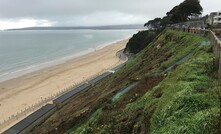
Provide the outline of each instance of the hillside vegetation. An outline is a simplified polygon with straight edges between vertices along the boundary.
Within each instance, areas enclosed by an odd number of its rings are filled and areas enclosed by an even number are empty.
[[[45,122],[33,130],[32,133],[52,133],[91,134],[106,134],[110,133],[119,134],[128,134],[132,133],[136,134],[144,133],[180,134],[186,133],[201,134],[219,133],[220,125],[220,95],[221,85],[217,78],[217,69],[214,64],[214,58],[211,47],[204,45],[203,41],[207,41],[207,39],[202,37],[191,34],[167,29],[162,32],[158,38],[138,54],[135,58],[130,61],[119,71],[112,76],[104,80],[87,91],[80,94],[70,103],[63,107]]]
[[[133,36],[128,42],[124,51],[127,55],[133,54],[137,54],[138,53],[146,47],[158,36],[161,31],[162,33],[162,30],[160,29],[158,30],[153,30],[155,31],[150,30],[140,31],[137,33],[133,35]]]

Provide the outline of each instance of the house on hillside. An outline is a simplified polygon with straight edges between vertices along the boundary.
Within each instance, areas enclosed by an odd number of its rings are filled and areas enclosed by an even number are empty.
[[[210,13],[210,14],[207,20],[207,24],[212,25],[214,21],[214,17],[216,16],[217,12],[214,12]]]
[[[202,17],[202,15],[197,14],[193,14],[189,16],[188,15],[188,20],[191,21],[196,21],[201,19]]]
[[[217,11],[219,12],[214,12],[210,13],[209,18],[207,20],[207,24],[212,25],[221,25],[221,11]]]
[[[215,15],[213,24],[216,25],[221,25],[221,11],[219,11],[218,13],[217,11],[216,17]]]

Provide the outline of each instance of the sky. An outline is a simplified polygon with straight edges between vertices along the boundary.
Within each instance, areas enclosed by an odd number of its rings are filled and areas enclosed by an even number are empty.
[[[134,24],[143,24],[151,19],[158,17],[163,17],[170,10],[175,6],[184,1],[182,0],[0,0],[0,29],[21,28],[25,27],[44,26],[90,26],[111,25]],[[215,11],[221,10],[221,0],[200,0],[202,6],[204,10],[202,15],[208,14]]]

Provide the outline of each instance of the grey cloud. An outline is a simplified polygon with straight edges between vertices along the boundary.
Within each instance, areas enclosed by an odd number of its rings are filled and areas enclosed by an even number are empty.
[[[166,3],[168,3],[164,0],[161,0],[161,2],[149,0],[110,0],[106,1],[102,0],[82,0],[78,1],[74,0],[1,0],[0,3],[1,16],[0,17],[4,18],[5,17],[29,17],[33,16],[40,17],[56,16],[71,15],[84,15],[90,13],[107,11],[105,12],[112,11],[116,11],[125,13],[136,14],[136,13],[147,14],[153,12],[154,15],[156,10],[160,11],[163,8],[156,8],[159,6],[165,8],[167,8]],[[179,0],[175,0],[179,2],[171,2],[174,3],[178,3],[181,1]]]
[[[12,19],[13,20],[25,18],[39,19],[43,19],[51,21],[58,25],[93,25],[98,24],[98,25],[110,23],[111,24],[136,23],[143,23],[149,19],[152,19],[156,17],[160,17],[164,16],[166,12],[176,5],[182,2],[184,0],[174,0],[170,1],[166,0],[0,0],[0,20]],[[209,11],[216,7],[217,7],[217,2],[221,4],[220,0],[211,0],[210,3],[214,6],[209,6],[208,0],[201,0],[203,6],[206,6],[206,11]],[[216,3],[214,5],[211,3]]]

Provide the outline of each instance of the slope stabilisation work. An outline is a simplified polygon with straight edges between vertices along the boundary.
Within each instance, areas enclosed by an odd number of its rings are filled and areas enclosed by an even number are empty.
[[[217,68],[214,62],[214,58],[211,45],[203,45],[203,43],[209,39],[192,34],[173,30],[165,29],[158,37],[155,41],[151,43],[117,72],[113,75],[92,86],[89,90],[82,92],[67,104],[60,109],[43,123],[32,130],[31,133],[64,133],[77,134],[81,133],[94,134],[112,133],[117,134],[132,134],[149,133],[153,134],[158,133],[179,134],[188,133],[201,134],[220,133],[220,119],[221,83],[218,79],[217,74]],[[116,100],[116,95],[118,95]]]

